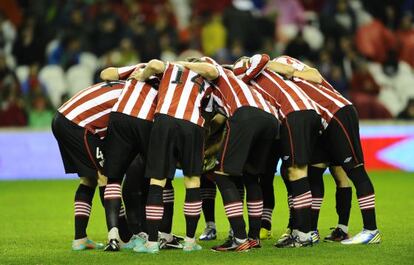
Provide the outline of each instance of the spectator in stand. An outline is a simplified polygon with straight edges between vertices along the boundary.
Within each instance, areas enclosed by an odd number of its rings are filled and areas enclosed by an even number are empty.
[[[2,52],[3,50],[7,57],[7,55],[11,54],[14,41],[16,37],[16,31],[15,27],[11,22],[11,21],[7,19],[2,11],[0,11],[0,49]]]
[[[391,113],[378,101],[377,97],[380,91],[380,87],[375,81],[373,77],[368,70],[366,62],[361,61],[357,64],[357,68],[353,75],[351,82],[350,99],[354,104],[358,111],[360,119],[387,119],[392,118]]]
[[[118,49],[114,52],[119,56],[118,65],[123,65],[123,66],[127,65],[131,65],[135,64],[139,61],[140,61],[138,52],[137,51],[134,47],[134,46],[131,39],[127,37],[124,38],[120,40],[119,49]]]
[[[362,55],[371,60],[382,63],[387,59],[387,55],[389,51],[395,48],[396,44],[396,40],[394,34],[382,24],[378,19],[372,19],[363,25],[358,28],[355,39],[357,49]]]
[[[320,17],[321,29],[326,36],[331,37],[339,38],[344,35],[349,35],[354,33],[356,29],[356,17],[353,11],[346,0],[338,0],[336,1],[327,1],[323,12]]]
[[[23,25],[19,31],[18,36],[12,50],[15,57],[18,65],[30,65],[34,63],[43,63],[45,55],[45,45],[44,40],[42,37],[43,34],[41,29],[37,25],[37,19],[33,17],[27,17]]]
[[[30,110],[28,111],[29,115],[28,120],[28,126],[31,128],[46,128],[50,127],[54,114],[54,111],[51,111],[51,109],[47,107],[48,103],[47,98],[43,95],[39,93],[33,97]]]
[[[406,106],[402,112],[401,111],[397,117],[399,119],[410,120],[414,120],[414,98],[410,98]]]
[[[106,52],[111,50],[117,47],[121,36],[122,30],[121,21],[119,17],[116,13],[112,11],[110,2],[104,1],[99,4],[99,12],[96,18],[96,26],[94,31],[92,41],[93,39],[93,50],[96,55],[100,56]]]
[[[258,24],[252,13],[252,9],[254,8],[253,3],[248,0],[233,0],[232,5],[225,10],[223,16],[223,23],[227,29],[227,47],[231,47],[233,45],[237,42],[241,42],[247,53],[250,54],[260,49],[262,45],[261,37],[259,31],[257,30]]]
[[[399,52],[399,56],[400,60],[404,61],[411,65],[414,69],[414,38],[413,15],[410,13],[406,13],[401,20],[399,29],[396,32],[398,42]]]
[[[50,54],[48,60],[48,64],[56,64],[61,65],[63,69],[67,70],[71,66],[79,63],[80,53],[81,55],[82,49],[80,39],[75,35],[73,36],[67,36],[62,39],[59,44]]]
[[[302,31],[298,31],[295,38],[290,41],[287,45],[284,53],[294,58],[298,58],[298,59],[303,61],[303,60],[312,58],[312,52],[308,43],[304,40],[303,36]]]
[[[208,14],[207,17],[207,21],[202,28],[201,33],[201,39],[203,51],[207,56],[212,56],[216,54],[221,49],[225,48],[226,44],[227,33],[226,29],[223,24],[221,15],[217,14]]]
[[[27,122],[26,114],[24,110],[24,101],[21,94],[20,85],[18,80],[14,72],[7,67],[6,62],[5,56],[2,52],[0,55],[0,126],[25,126]]]
[[[36,94],[42,93],[41,94],[47,95],[47,91],[45,85],[40,81],[38,76],[39,72],[39,66],[36,62],[30,66],[29,70],[29,74],[27,78],[27,79],[22,82],[21,89],[25,98],[30,98]]]

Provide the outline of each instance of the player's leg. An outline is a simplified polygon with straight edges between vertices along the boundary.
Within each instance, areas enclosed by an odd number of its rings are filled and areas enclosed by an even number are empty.
[[[292,232],[292,231],[295,227],[295,222],[292,196],[292,192],[290,184],[287,173],[287,168],[285,168],[282,163],[280,168],[281,174],[282,179],[286,188],[287,196],[287,202],[289,210],[289,215],[288,222],[286,230],[279,238],[277,242],[280,243],[286,240],[291,236]]]
[[[201,183],[200,190],[202,202],[202,208],[206,225],[205,229],[198,239],[202,240],[212,240],[216,239],[217,233],[216,229],[215,218],[215,207],[216,189],[216,185],[213,179],[214,173],[203,173],[201,177]]]
[[[269,166],[264,175],[260,179],[260,183],[263,195],[263,211],[261,223],[260,238],[261,240],[266,239],[272,239],[272,216],[273,210],[275,206],[274,181],[275,174],[279,158],[278,152],[279,148],[279,141],[276,141],[274,148],[274,155],[271,155],[272,159],[269,159]]]
[[[335,193],[336,201],[336,210],[338,217],[338,223],[329,236],[325,237],[324,241],[331,242],[336,242],[344,240],[349,238],[348,233],[348,225],[350,214],[352,198],[352,190],[350,182],[344,170],[339,166],[331,166],[330,171],[336,183],[336,195]]]
[[[263,211],[263,195],[259,181],[259,177],[256,175],[244,174],[243,178],[246,189],[246,201],[248,212],[249,227],[248,232],[248,237],[252,247],[257,248],[261,248],[260,241],[260,230]]]
[[[119,251],[121,241],[128,242],[132,235],[129,231],[125,215],[125,210],[122,204],[122,182],[125,174],[129,166],[136,156],[138,152],[138,140],[135,133],[131,128],[134,126],[137,119],[121,113],[111,113],[109,122],[107,135],[105,139],[105,160],[104,170],[105,174],[108,178],[108,183],[105,188],[104,195],[104,201],[106,220],[108,232],[108,243],[104,251]]]
[[[92,206],[92,202],[94,195],[95,189],[97,184],[96,179],[92,178],[84,177],[80,177],[80,183],[76,191],[74,201],[74,209],[75,237],[72,246],[72,250],[82,250],[88,248],[94,248],[93,245],[89,247],[86,230],[87,228]]]
[[[311,236],[311,214],[312,196],[308,176],[307,165],[310,161],[311,154],[315,145],[321,122],[319,116],[313,111],[300,111],[291,113],[287,116],[281,129],[281,140],[283,167],[287,168],[287,174],[289,181],[289,185],[291,189],[294,212],[295,224],[296,228],[292,232],[292,237],[282,243],[277,243],[276,247],[298,247],[312,245]]]
[[[174,188],[172,184],[172,180],[168,179],[163,191],[163,195],[164,213],[160,229],[159,235],[160,249],[182,249],[183,245],[179,242],[184,238],[172,234],[172,228],[174,208]]]
[[[122,196],[125,207],[127,221],[129,229],[133,235],[127,243],[121,246],[121,248],[131,249],[138,245],[144,244],[148,237],[145,231],[145,203],[148,191],[149,184],[148,179],[144,177],[145,165],[140,155],[138,155],[130,165],[125,175],[122,191]]]
[[[184,212],[186,223],[186,238],[185,236],[183,251],[189,251],[200,250],[201,246],[196,243],[195,233],[196,231],[198,222],[200,217],[202,206],[200,191],[200,176],[184,176],[184,182],[186,190],[185,200],[184,205]]]
[[[381,236],[377,228],[376,222],[375,205],[375,194],[373,185],[364,167],[363,155],[359,133],[359,124],[356,109],[352,106],[346,106],[339,110],[334,116],[328,127],[329,131],[330,143],[336,143],[336,155],[335,157],[338,162],[342,162],[342,166],[347,175],[353,183],[355,187],[362,216],[364,229],[360,233],[349,239],[340,242],[344,244],[366,244],[379,243],[381,240]]]
[[[327,167],[326,164],[321,163],[319,164],[315,164],[308,166],[308,172],[309,182],[311,190],[312,196],[311,216],[311,220],[312,242],[314,243],[318,243],[320,239],[318,228],[318,222],[320,209],[323,201],[324,195],[324,188],[323,175]]]
[[[249,249],[250,247],[248,240],[247,240],[246,227],[243,217],[243,203],[240,197],[240,195],[236,186],[234,178],[242,178],[240,177],[230,176],[223,174],[217,173],[216,180],[217,185],[221,194],[226,215],[229,221],[231,228],[233,232],[233,237],[231,241],[227,241],[223,244],[212,248],[216,251],[229,251],[234,250],[241,251]]]
[[[89,135],[85,129],[71,122],[61,114],[57,113],[52,122],[52,131],[58,143],[62,159],[66,173],[77,173],[81,180],[75,195],[74,202],[75,213],[74,211],[75,231],[75,239],[72,244],[72,250],[81,250],[93,248],[102,248],[104,244],[95,243],[88,238],[86,232],[96,185],[96,177],[99,170],[99,162],[89,151],[89,145],[87,140]],[[97,145],[94,147],[99,147],[100,140],[95,136]],[[91,150],[97,150],[95,148]]]

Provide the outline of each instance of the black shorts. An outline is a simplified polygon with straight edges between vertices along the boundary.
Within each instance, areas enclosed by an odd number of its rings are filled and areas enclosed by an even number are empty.
[[[186,120],[178,119],[168,115],[162,114],[155,114],[154,122],[150,137],[146,170],[146,177],[153,178],[161,180],[166,178],[173,179],[178,162],[185,176],[200,176],[202,172],[204,153],[204,129],[197,125]]]
[[[280,135],[281,145],[281,156],[284,167],[289,167],[294,165],[298,165],[302,166],[311,163],[311,156],[318,137],[322,128],[321,117],[313,110],[305,110],[303,111],[296,111],[289,113],[282,123]]]
[[[52,122],[52,131],[58,143],[65,170],[66,173],[77,173],[79,177],[97,178],[97,172],[101,171],[104,163],[103,148],[103,141],[98,136],[93,134],[84,128],[77,125],[66,118],[65,116],[58,112],[55,116]]]
[[[360,140],[359,129],[359,122],[357,112],[354,106],[349,105],[342,108],[335,113],[328,126],[322,136],[324,137],[319,141],[324,141],[319,145],[322,145],[321,151],[316,151],[315,154],[314,163],[327,162],[332,165],[341,166],[345,169],[349,169],[353,168],[357,165],[364,163],[363,153]]]
[[[116,112],[112,112],[110,115],[107,135],[105,139],[105,158],[106,160],[104,168],[104,172],[107,177],[113,179],[122,179],[129,166],[136,156],[140,154],[145,164],[146,159],[150,135],[153,122]]]
[[[223,145],[218,155],[219,166],[218,169],[223,172],[231,175],[240,176],[244,173],[255,175],[263,174],[268,170],[271,159],[269,159],[274,153],[274,144],[278,135],[279,127],[279,122],[274,116],[262,110],[252,107],[240,107],[227,122],[227,134]]]

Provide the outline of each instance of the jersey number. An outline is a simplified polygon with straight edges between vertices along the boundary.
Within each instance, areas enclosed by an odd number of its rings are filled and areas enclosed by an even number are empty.
[[[199,89],[199,93],[203,92],[204,90],[204,81],[200,74],[198,74],[191,78],[191,80],[192,82],[197,85]],[[182,81],[183,69],[180,67],[177,72],[175,78],[171,83],[174,84],[182,84]]]

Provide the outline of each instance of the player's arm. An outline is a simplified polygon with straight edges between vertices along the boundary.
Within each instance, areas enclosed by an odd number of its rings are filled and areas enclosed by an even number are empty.
[[[119,76],[118,71],[116,67],[110,67],[103,69],[100,73],[100,78],[103,80],[108,81],[115,80],[119,80]]]
[[[218,138],[216,142],[206,148],[205,153],[205,157],[210,157],[215,155],[220,149],[224,141],[225,135],[225,129],[223,129],[222,136]],[[227,119],[224,115],[220,114],[216,114],[213,118],[210,126],[211,130],[209,131],[213,132],[220,128],[220,127],[224,128],[223,125],[226,121]]]
[[[283,75],[290,79],[291,78],[292,78],[295,71],[295,70],[292,66],[281,63],[274,61],[269,61],[267,65],[267,68],[270,70]]]
[[[164,72],[166,67],[164,62],[159,60],[154,59],[150,61],[149,61],[146,66],[141,70],[143,71],[137,71],[132,74],[131,77],[139,81],[144,81],[150,78],[151,76],[159,74]]]
[[[212,64],[204,62],[193,62],[179,61],[181,62],[177,62],[177,64],[180,64],[194,72],[195,72],[203,77],[208,80],[213,80],[219,77],[219,73],[216,67]]]
[[[294,71],[293,76],[296,77],[312,82],[320,84],[322,83],[323,79],[321,75],[317,69],[309,67],[305,67],[303,70],[299,71],[298,70]]]

